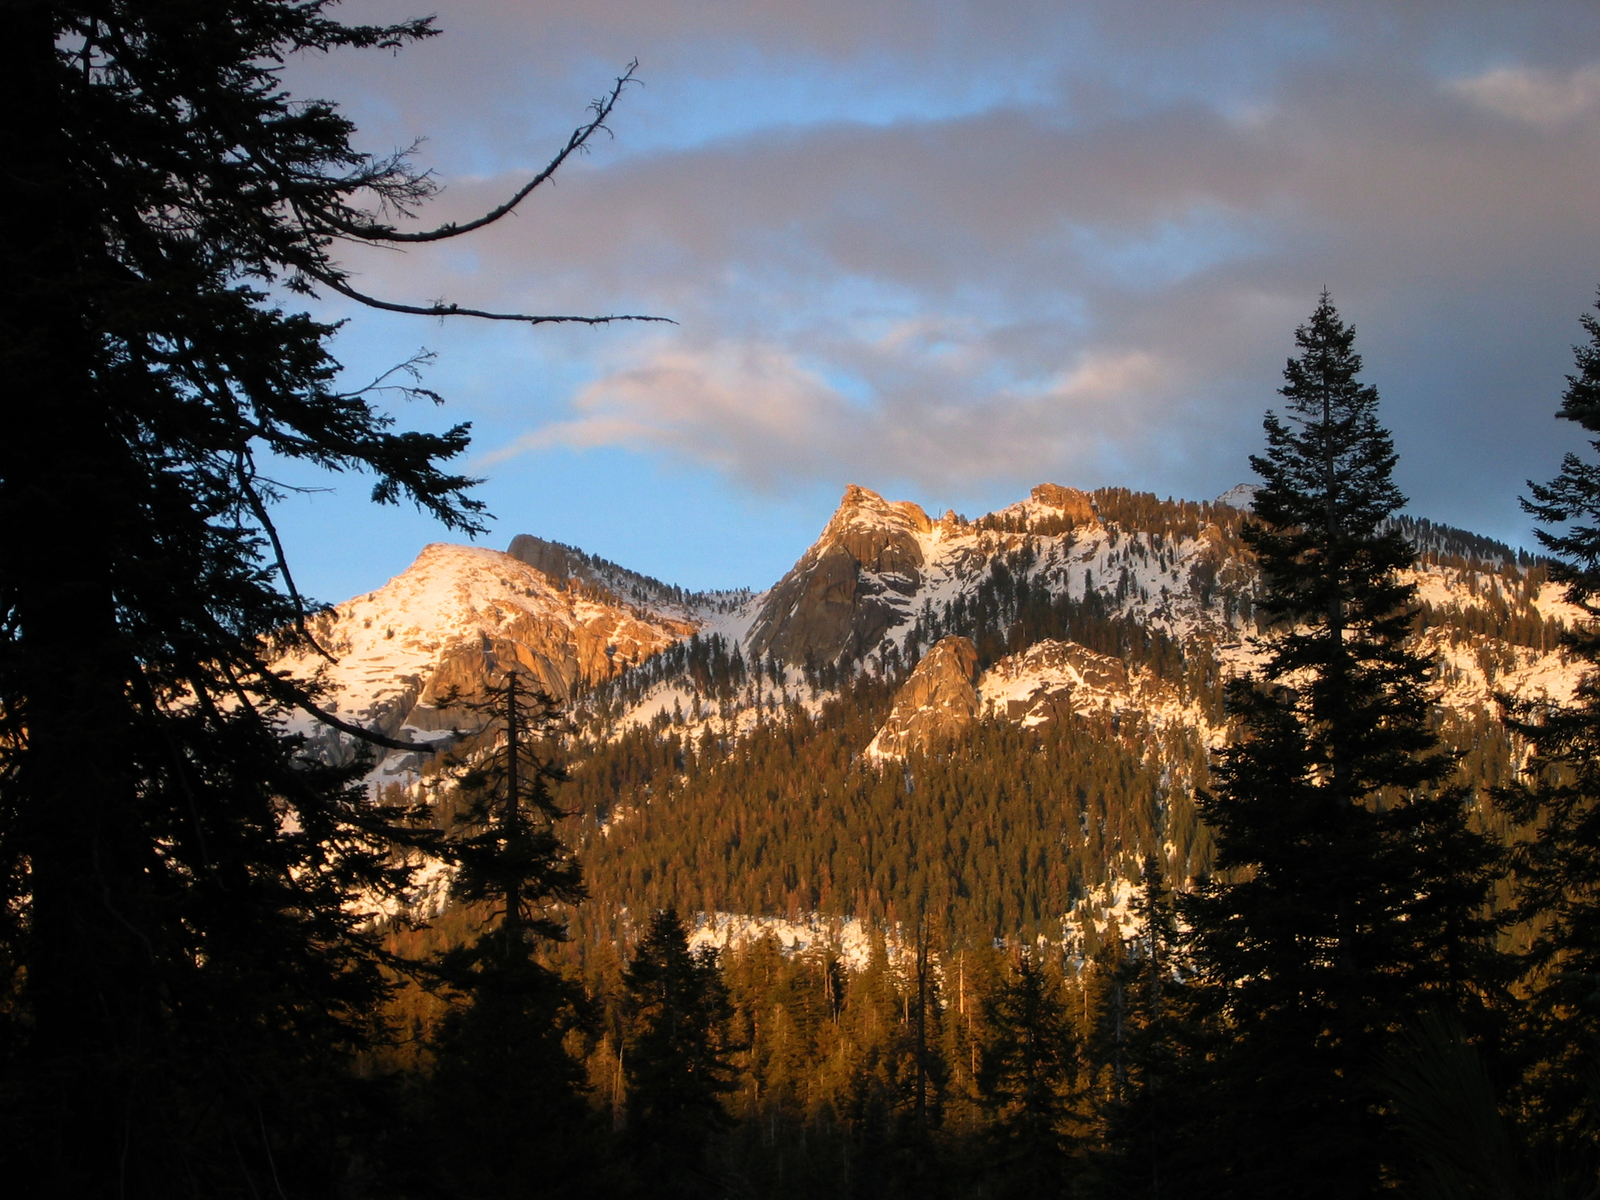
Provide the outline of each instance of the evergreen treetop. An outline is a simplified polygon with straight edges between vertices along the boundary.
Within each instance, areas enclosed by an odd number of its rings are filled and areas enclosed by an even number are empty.
[[[735,1087],[729,1063],[728,1022],[732,1012],[714,948],[691,949],[687,931],[674,908],[655,912],[632,960],[624,972],[625,1011],[629,1029],[626,1046],[628,1137],[643,1178],[660,1181],[666,1188],[691,1196],[710,1190],[705,1155],[710,1135],[731,1125],[722,1098]]]
[[[1494,875],[1494,850],[1467,825],[1465,789],[1443,786],[1454,764],[1430,726],[1429,661],[1408,646],[1414,589],[1399,576],[1414,561],[1410,546],[1382,524],[1404,501],[1390,479],[1396,453],[1377,419],[1377,391],[1358,382],[1353,337],[1325,293],[1296,338],[1301,353],[1285,369],[1286,418],[1266,416],[1267,453],[1251,459],[1264,481],[1243,536],[1260,560],[1264,592],[1259,605],[1280,623],[1256,642],[1265,660],[1260,673],[1231,680],[1225,694],[1239,737],[1215,755],[1212,789],[1198,800],[1201,814],[1215,832],[1217,875],[1186,900],[1194,962],[1221,1022],[1210,1068],[1215,1084],[1212,1184],[1249,1194],[1364,1195],[1379,1189],[1386,1172],[1403,1169],[1401,1147],[1384,1116],[1371,1072],[1398,1029],[1434,1005],[1476,1010],[1497,922],[1486,913]]]
[[[1390,477],[1397,458],[1388,432],[1378,423],[1376,388],[1357,382],[1362,360],[1353,350],[1355,329],[1344,325],[1325,292],[1307,324],[1295,331],[1300,354],[1285,367],[1286,419],[1270,411],[1265,420],[1267,451],[1249,460],[1264,481],[1253,502],[1256,521],[1245,524],[1242,537],[1257,556],[1265,585],[1258,607],[1281,626],[1262,645],[1268,652],[1262,678],[1304,688],[1307,704],[1297,707],[1310,733],[1306,746],[1336,800],[1351,804],[1383,786],[1414,786],[1441,778],[1451,767],[1448,757],[1424,756],[1437,743],[1427,724],[1429,662],[1406,648],[1416,588],[1399,575],[1415,563],[1415,551],[1400,533],[1383,526],[1406,502]]]

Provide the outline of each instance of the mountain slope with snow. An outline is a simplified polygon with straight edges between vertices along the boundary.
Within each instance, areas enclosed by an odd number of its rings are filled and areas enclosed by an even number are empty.
[[[308,650],[277,664],[282,669],[323,683],[332,711],[392,737],[408,735],[423,743],[470,718],[464,713],[440,707],[453,689],[469,697],[490,674],[517,663],[557,699],[569,700],[577,686],[613,677],[696,631],[697,623],[685,616],[669,616],[640,605],[626,603],[605,589],[570,578],[561,586],[540,570],[506,554],[480,547],[436,544],[426,546],[409,568],[382,587],[317,615],[310,630],[333,663]],[[404,755],[392,755],[386,765],[391,771],[415,765]],[[339,739],[322,734],[331,750]]]

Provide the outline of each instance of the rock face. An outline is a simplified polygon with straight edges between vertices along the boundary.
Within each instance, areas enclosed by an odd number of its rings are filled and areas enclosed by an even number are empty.
[[[1176,689],[1139,670],[1131,671],[1122,660],[1098,653],[1074,642],[1046,639],[997,662],[976,682],[981,704],[998,715],[1027,726],[1058,720],[1067,716],[1108,712],[1117,713],[1132,706],[1158,723],[1165,716],[1184,718]]]
[[[573,547],[525,534],[514,536],[506,553],[540,572],[559,588],[569,588],[573,580],[606,595],[597,595],[598,599],[646,605],[658,609],[670,609],[679,614],[686,612],[693,597],[674,587]]]
[[[339,661],[330,666],[307,654],[278,664],[301,676],[319,675],[330,688],[330,701],[339,713],[392,737],[411,730],[414,736],[467,725],[471,719],[463,712],[442,709],[438,703],[453,689],[468,698],[513,663],[519,664],[556,698],[568,700],[576,683],[606,679],[696,631],[693,624],[624,603],[573,575],[562,586],[541,571],[508,555],[484,548],[435,544],[426,547],[410,567],[379,590],[348,601],[313,621],[313,632]],[[337,759],[338,747],[331,740],[324,751]],[[330,733],[314,731],[321,741],[334,738]]]
[[[1083,491],[1051,483],[1043,483],[1031,489],[1030,498],[1035,505],[1053,510],[1070,527],[1092,526],[1099,523],[1090,496]]]
[[[507,550],[508,554],[541,572],[557,586],[564,586],[569,578],[575,575],[590,582],[597,582],[585,561],[566,546],[526,534],[515,535]]]
[[[747,641],[754,655],[774,655],[789,664],[833,662],[847,656],[859,659],[877,648],[886,633],[903,619],[922,580],[921,571],[926,561],[924,539],[933,526],[921,508],[911,502],[889,502],[869,490],[851,484],[821,537],[769,593],[756,615]]]
[[[978,657],[974,644],[965,637],[948,636],[933,645],[898,692],[889,717],[865,752],[872,759],[900,758],[912,751],[928,752],[948,744],[973,724],[979,714],[979,695],[975,685]]]
[[[1029,727],[1078,716],[1119,713],[1131,707],[1154,724],[1194,719],[1194,714],[1186,710],[1174,688],[1139,670],[1130,671],[1124,662],[1072,642],[1046,639],[978,674],[976,649],[968,639],[951,635],[933,646],[898,692],[890,716],[867,749],[868,757],[878,761],[903,758],[913,751],[927,752],[946,745],[986,712]]]

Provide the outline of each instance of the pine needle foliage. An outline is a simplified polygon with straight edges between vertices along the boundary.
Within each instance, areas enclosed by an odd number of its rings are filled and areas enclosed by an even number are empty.
[[[674,908],[655,912],[623,976],[628,1034],[625,1053],[627,1084],[627,1141],[640,1175],[670,1195],[715,1195],[715,1176],[706,1156],[711,1136],[732,1124],[722,1100],[735,1086],[730,1065],[729,1021],[733,1012],[714,948],[691,949],[686,928]]]
[[[1385,524],[1405,502],[1390,477],[1397,458],[1389,435],[1378,422],[1376,389],[1361,383],[1353,335],[1324,293],[1310,320],[1295,332],[1299,353],[1285,368],[1285,415],[1267,414],[1267,452],[1250,460],[1263,481],[1242,536],[1257,555],[1265,584],[1259,606],[1276,627],[1257,641],[1265,661],[1259,673],[1231,681],[1226,699],[1239,736],[1216,756],[1211,791],[1200,798],[1200,813],[1215,832],[1217,875],[1187,902],[1195,963],[1223,1022],[1214,1064],[1218,1086],[1215,1187],[1239,1195],[1361,1196],[1377,1191],[1399,1152],[1370,1075],[1395,1029],[1433,1005],[1475,1011],[1496,924],[1487,913],[1495,850],[1468,827],[1465,790],[1446,785],[1455,765],[1430,726],[1429,661],[1409,649],[1415,590],[1402,576],[1415,557],[1409,544]]]
[[[1515,703],[1503,697],[1511,726],[1533,747],[1526,776],[1496,793],[1498,801],[1523,827],[1515,853],[1514,876],[1521,916],[1538,930],[1522,963],[1530,1003],[1524,1032],[1529,1063],[1521,1093],[1531,1136],[1549,1161],[1561,1163],[1573,1188],[1600,1188],[1600,993],[1600,668],[1600,476],[1600,464],[1568,453],[1556,478],[1546,484],[1532,483],[1524,507],[1542,524],[1536,535],[1555,557],[1549,575],[1591,619],[1567,632],[1562,642],[1584,671],[1570,704]],[[1579,319],[1590,340],[1575,347],[1576,365],[1556,416],[1600,435],[1600,319],[1587,312]],[[1599,437],[1590,439],[1591,448],[1600,450]]]
[[[453,901],[485,916],[486,929],[440,956],[435,971],[456,1002],[431,1041],[433,1070],[425,1085],[433,1168],[448,1190],[475,1196],[584,1196],[601,1182],[604,1158],[591,1152],[603,1133],[582,1099],[587,1088],[582,1064],[566,1050],[566,1039],[593,1024],[594,1015],[581,990],[540,959],[543,943],[566,940],[567,930],[558,908],[584,899],[580,865],[558,837],[557,823],[567,815],[552,790],[566,778],[552,756],[552,737],[559,724],[559,705],[514,667],[470,702],[448,697],[443,706],[473,712],[483,727],[456,761],[457,789],[451,828],[438,854],[455,868],[450,887]]]
[[[0,1170],[78,1195],[253,1195],[328,1191],[358,1158],[340,1133],[353,1106],[349,1055],[386,1034],[374,1017],[386,988],[381,948],[364,915],[408,880],[392,849],[428,841],[409,811],[369,801],[359,781],[371,758],[336,769],[318,761],[291,721],[340,730],[368,744],[389,740],[322,710],[318,687],[273,668],[282,649],[317,651],[270,512],[288,488],[272,479],[275,462],[371,476],[377,503],[409,502],[459,532],[480,530],[484,509],[452,462],[468,445],[465,424],[432,434],[397,430],[388,402],[438,398],[416,383],[422,355],[364,389],[345,391],[329,344],[338,326],[293,309],[296,298],[329,292],[400,313],[570,320],[386,301],[357,291],[336,258],[342,243],[392,245],[446,239],[501,218],[603,125],[621,82],[539,176],[477,222],[404,229],[435,186],[401,154],[368,155],[333,103],[289,96],[282,72],[291,55],[400,48],[434,33],[430,20],[342,25],[326,0],[27,0],[9,6],[0,52],[0,91],[13,118],[0,131],[10,207],[1,240],[0,360],[14,397],[0,451],[0,941],[8,974],[0,1044]]]
[[[1072,1089],[1076,1079],[1076,1049],[1061,979],[1026,950],[1016,956],[1006,977],[985,1001],[985,1019],[992,1036],[984,1051],[978,1091],[994,1117],[989,1130],[994,1158],[988,1167],[999,1195],[1037,1197],[1066,1195],[1075,1137]]]
[[[455,759],[456,809],[451,819],[452,828],[438,852],[456,868],[449,887],[454,902],[486,906],[494,926],[474,943],[470,960],[481,970],[497,956],[509,963],[527,959],[537,938],[564,942],[568,930],[557,906],[578,904],[586,896],[580,864],[558,835],[557,823],[575,814],[557,802],[553,788],[569,778],[554,757],[561,716],[558,702],[514,667],[497,683],[486,684],[480,697],[464,703],[451,696],[440,707],[467,710],[481,719],[482,728],[468,753]]]

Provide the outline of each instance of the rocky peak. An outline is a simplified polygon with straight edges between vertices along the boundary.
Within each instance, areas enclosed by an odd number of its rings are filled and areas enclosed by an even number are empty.
[[[518,534],[513,539],[506,553],[541,572],[558,587],[562,587],[574,576],[591,583],[598,582],[593,571],[581,554],[566,546],[527,534]]]
[[[768,594],[751,628],[749,643],[755,655],[773,654],[789,663],[836,661],[843,656],[861,657],[877,648],[885,633],[901,621],[910,596],[921,586],[925,558],[921,538],[933,529],[928,516],[913,502],[891,502],[869,490],[852,484],[818,540]]]
[[[1086,492],[1052,483],[1043,483],[1031,489],[1030,497],[1034,504],[1054,510],[1074,526],[1090,526],[1099,524],[1091,498]]]
[[[1260,490],[1259,485],[1251,483],[1240,483],[1217,497],[1215,503],[1227,505],[1249,512],[1253,507],[1256,494]]]
[[[848,486],[839,507],[824,530],[818,544],[837,544],[843,546],[862,569],[875,573],[903,573],[915,579],[925,560],[917,535],[930,532],[932,525],[925,512],[912,501],[891,502],[874,492],[853,484]]]
[[[980,702],[975,685],[979,655],[972,641],[962,636],[947,636],[933,645],[897,693],[891,712],[866,752],[872,759],[901,758],[913,750],[925,752],[942,747],[965,732],[977,718]]]
[[[1075,642],[1047,639],[996,662],[976,683],[983,705],[999,715],[1028,726],[1064,719],[1070,714],[1084,715],[1101,711],[1117,712],[1131,705],[1147,710],[1178,707],[1176,690],[1157,681],[1145,671],[1133,671],[1120,659],[1103,655]]]

